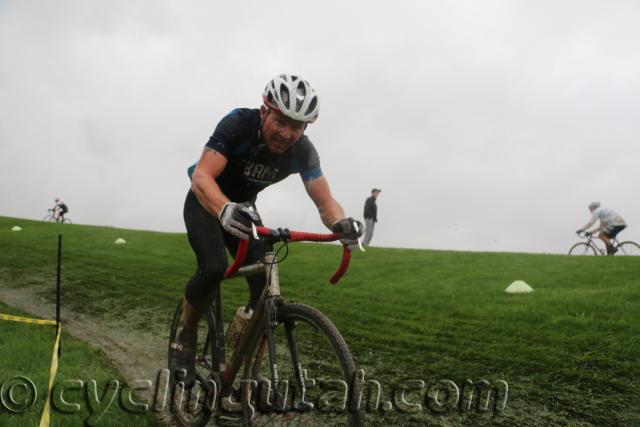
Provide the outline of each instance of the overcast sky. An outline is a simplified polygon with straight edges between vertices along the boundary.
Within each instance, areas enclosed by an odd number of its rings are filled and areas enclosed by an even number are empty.
[[[638,195],[640,148],[640,3],[635,1],[298,1],[186,2],[164,1],[0,1],[0,215],[40,219],[58,196],[70,206],[70,216],[76,223],[183,232],[182,207],[189,185],[186,169],[196,160],[218,121],[234,107],[259,107],[264,86],[276,73],[296,73],[309,81],[320,93],[320,117],[306,132],[320,153],[322,167],[334,193],[349,215],[361,218],[363,203],[373,186],[383,190],[378,200],[379,222],[371,244],[390,247],[565,253],[576,238],[573,232],[589,219],[588,204],[594,199],[619,212],[631,226],[620,236],[640,240],[640,199]],[[322,224],[297,175],[262,192],[257,203],[266,224],[322,232]]]

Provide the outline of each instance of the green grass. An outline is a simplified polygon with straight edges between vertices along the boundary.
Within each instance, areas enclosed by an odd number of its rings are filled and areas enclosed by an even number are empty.
[[[609,257],[586,258],[551,255],[458,252],[373,248],[355,255],[348,274],[337,286],[326,281],[339,262],[340,252],[338,246],[318,244],[291,245],[289,256],[280,269],[282,292],[288,299],[313,305],[330,317],[348,342],[357,364],[365,369],[367,378],[378,380],[383,385],[382,400],[392,400],[392,388],[411,379],[423,380],[428,387],[446,378],[461,386],[467,380],[507,381],[510,393],[505,411],[481,413],[454,409],[440,415],[424,405],[419,413],[409,414],[396,410],[368,417],[371,424],[490,425],[640,425],[640,258]],[[86,226],[50,224],[0,217],[0,286],[19,288],[28,293],[54,300],[57,233],[64,234],[63,309],[86,314],[106,324],[124,324],[132,333],[165,335],[172,311],[196,265],[185,235]],[[247,287],[238,279],[223,285],[224,317],[229,320],[237,306],[246,301]],[[503,291],[515,279],[523,279],[536,290],[532,294],[512,295]],[[426,403],[426,388],[409,393],[412,401]],[[127,245],[113,245],[117,236],[127,239]],[[9,231],[14,224],[24,227],[22,232]]]
[[[0,425],[18,427],[39,425],[46,399],[55,337],[55,327],[50,325],[40,325],[0,320],[0,384],[7,384],[3,395],[5,402],[9,402],[8,393],[9,385],[26,382],[15,377],[20,376],[30,379],[38,392],[33,406],[28,404],[24,406],[25,402],[32,402],[30,395],[24,387],[16,387],[14,398],[20,405],[11,407],[18,412],[10,412],[5,406],[0,404]],[[101,351],[90,347],[66,333],[63,328],[61,339],[63,352],[54,383],[60,387],[71,384],[71,380],[81,380],[85,383],[89,380],[96,380],[98,395],[102,398],[108,383],[115,379],[122,385],[126,384],[123,379]],[[52,426],[73,426],[82,425],[85,421],[97,423],[92,425],[109,426],[153,426],[161,424],[149,412],[145,414],[138,414],[125,410],[118,398],[110,407],[97,405],[95,414],[91,411],[83,390],[72,387],[63,393],[66,402],[79,404],[79,408],[70,410],[66,413],[56,409],[67,409],[59,399],[55,400],[50,419]],[[31,317],[19,311],[0,303],[0,313]],[[134,397],[134,402],[140,400]],[[111,389],[108,396],[114,391]]]

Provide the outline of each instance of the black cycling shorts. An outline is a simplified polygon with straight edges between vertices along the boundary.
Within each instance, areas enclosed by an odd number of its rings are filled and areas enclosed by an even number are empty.
[[[601,232],[603,233],[603,234],[610,238],[613,238],[617,236],[622,230],[626,228],[626,224],[621,226],[607,226],[607,228]]]

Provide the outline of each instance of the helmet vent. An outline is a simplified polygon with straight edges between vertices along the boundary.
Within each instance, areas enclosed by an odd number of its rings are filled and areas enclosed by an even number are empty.
[[[288,110],[290,107],[290,94],[288,88],[284,85],[280,85],[280,97],[282,102]]]
[[[310,103],[306,111],[305,110],[305,114],[310,114],[316,108],[317,102],[317,97],[314,97]]]
[[[300,111],[300,108],[301,109],[306,96],[306,89],[303,82],[299,82],[296,89],[296,106],[295,111]]]

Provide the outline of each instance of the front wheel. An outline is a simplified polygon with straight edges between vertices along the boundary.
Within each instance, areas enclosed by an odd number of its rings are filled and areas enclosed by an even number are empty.
[[[359,405],[352,405],[353,396],[360,397],[359,385],[355,380],[356,368],[346,343],[337,329],[326,316],[316,309],[303,304],[283,304],[277,310],[277,326],[272,330],[275,347],[275,356],[277,387],[272,383],[273,377],[265,333],[257,335],[246,358],[241,385],[241,400],[243,412],[243,426],[280,425],[296,426],[301,425],[339,425],[362,426],[362,415]]]
[[[44,222],[54,222],[56,221],[54,216],[50,214],[47,214],[43,219]]]
[[[595,248],[591,245],[583,242],[579,242],[572,246],[569,252],[569,255],[576,256],[596,256],[597,252]]]
[[[640,256],[640,245],[634,242],[630,241],[626,241],[619,244],[618,250],[615,255],[632,256]]]

